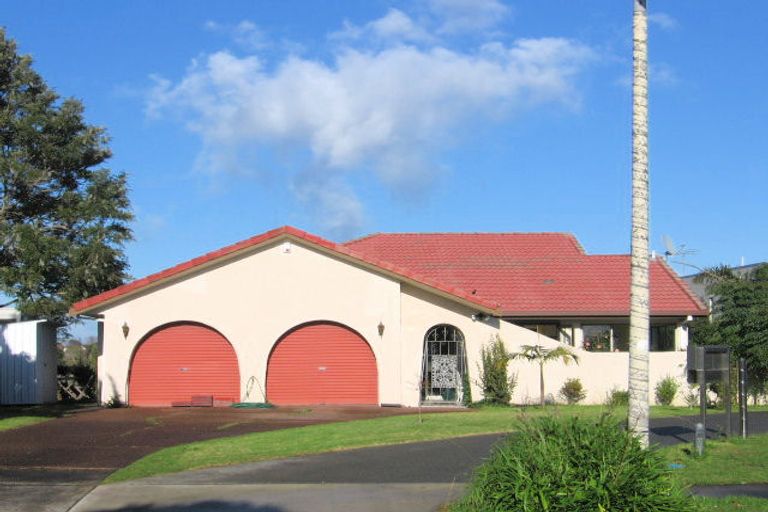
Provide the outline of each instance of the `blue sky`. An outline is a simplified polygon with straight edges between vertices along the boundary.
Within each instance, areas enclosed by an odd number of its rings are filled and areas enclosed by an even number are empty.
[[[108,127],[114,156],[109,167],[129,172],[136,240],[127,247],[132,274],[138,277],[280,225],[290,224],[337,241],[376,231],[566,231],[574,233],[590,253],[628,252],[630,211],[631,1],[498,1],[492,0],[350,1],[133,1],[129,2],[6,0],[0,20],[23,53],[32,54],[37,71],[62,95],[83,99],[88,122]],[[662,234],[697,251],[685,261],[700,266],[765,261],[768,176],[768,66],[768,2],[650,2],[652,248],[663,252]]]

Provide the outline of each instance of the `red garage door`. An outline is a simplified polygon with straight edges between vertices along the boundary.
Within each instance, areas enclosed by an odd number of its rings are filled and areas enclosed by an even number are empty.
[[[239,373],[236,355],[231,345],[221,334],[204,326],[189,324],[180,324],[163,328],[150,335],[136,350],[131,366],[129,381],[129,404],[139,406],[169,406],[174,402],[190,402],[192,396],[212,396],[218,404],[239,401]]]
[[[313,323],[294,329],[281,338],[273,350],[268,363],[267,382],[267,396],[269,401],[276,404],[378,404],[378,380],[375,356],[365,340],[351,329],[333,323]]]

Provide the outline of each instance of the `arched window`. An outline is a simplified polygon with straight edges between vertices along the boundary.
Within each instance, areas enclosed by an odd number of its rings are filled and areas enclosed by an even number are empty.
[[[463,394],[464,378],[466,370],[466,360],[463,333],[457,328],[448,324],[441,324],[431,328],[426,334],[424,341],[424,347],[422,367],[421,393],[420,400],[426,404],[443,404],[447,403],[456,404],[462,402]]]

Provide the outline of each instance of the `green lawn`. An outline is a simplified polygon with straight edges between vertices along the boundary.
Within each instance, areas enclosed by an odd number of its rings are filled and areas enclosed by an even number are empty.
[[[764,482],[768,483],[768,435],[764,434],[749,437],[745,440],[737,437],[727,441],[707,441],[704,457],[696,457],[691,454],[691,445],[683,444],[661,449],[666,458],[671,462],[685,465],[683,469],[675,470],[676,475],[685,485],[706,485],[735,484]]]
[[[544,407],[486,407],[465,412],[423,414],[421,423],[417,415],[409,415],[303,427],[270,432],[249,434],[181,445],[160,450],[143,458],[111,475],[106,482],[115,482],[155,475],[208,467],[228,465],[364,447],[422,441],[487,433],[510,432],[521,418],[545,414],[596,416],[611,410],[604,406],[571,406],[561,405]],[[695,412],[691,408],[652,407],[653,417],[689,415]],[[617,417],[626,416],[626,408],[612,409]]]
[[[676,477],[685,485],[715,485],[757,483],[768,483],[768,435],[764,434],[750,437],[745,440],[737,438],[727,441],[708,441],[703,458],[692,455],[690,445],[678,445],[660,450],[670,462],[684,465],[683,469],[675,470]],[[768,500],[748,497],[733,497],[724,499],[696,498],[703,512],[735,511],[750,512],[768,512]]]
[[[722,499],[700,498],[694,498],[699,505],[701,512],[768,512],[768,500],[758,498],[746,497],[731,497]]]
[[[53,404],[51,405],[17,406],[4,406],[0,407],[0,431],[18,428],[36,424],[67,415],[73,410],[85,406],[76,404]]]
[[[12,417],[0,419],[0,431],[8,430],[22,427],[39,423],[53,419],[53,417],[35,416],[15,416],[17,417]]]

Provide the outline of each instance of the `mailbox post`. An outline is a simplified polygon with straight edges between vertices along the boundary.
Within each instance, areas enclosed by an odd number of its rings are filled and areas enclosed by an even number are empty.
[[[725,435],[731,437],[731,402],[730,379],[730,347],[720,345],[698,346],[692,344],[688,346],[687,361],[687,379],[690,384],[697,383],[700,389],[700,409],[701,423],[706,427],[707,383],[719,380],[723,383],[723,400],[726,411],[726,424]]]

